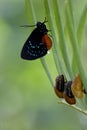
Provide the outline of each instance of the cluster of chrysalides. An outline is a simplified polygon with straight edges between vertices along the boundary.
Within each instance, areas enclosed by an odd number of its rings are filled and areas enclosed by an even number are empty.
[[[83,85],[81,80],[80,75],[77,75],[74,80],[75,81],[69,81],[65,80],[64,75],[60,75],[56,77],[56,82],[54,88],[56,95],[60,98],[64,98],[67,103],[72,104],[70,105],[76,104],[76,98],[74,97],[81,98],[83,97],[83,93],[85,93],[85,91],[83,89]]]

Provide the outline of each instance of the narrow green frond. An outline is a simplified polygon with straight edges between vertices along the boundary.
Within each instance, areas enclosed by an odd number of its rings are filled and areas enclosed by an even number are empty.
[[[51,5],[51,1],[47,0],[44,0],[45,9],[47,18],[49,22],[49,25],[50,27],[53,40],[53,45],[52,49],[55,63],[57,70],[59,74],[64,73],[65,73],[65,69],[64,69],[62,64],[61,61],[60,57],[61,57],[59,52],[60,52],[59,48],[57,48],[58,44],[58,39],[56,34],[55,23],[54,18],[53,20],[53,15]]]
[[[67,46],[64,35],[64,30],[62,24],[60,12],[59,7],[59,2],[55,0],[53,2],[54,9],[54,13],[55,13],[57,17],[55,17],[55,19],[57,27],[58,35],[59,39],[59,43],[61,50],[62,54],[66,67],[71,79],[73,79],[73,74],[70,64],[68,55],[67,50],[66,44]]]
[[[45,60],[45,58],[40,58],[43,68],[44,68],[47,75],[49,79],[52,86],[53,87],[54,87],[54,83],[52,79],[51,75],[47,66],[47,64]]]
[[[87,18],[87,4],[86,7],[84,9],[80,18],[77,30],[77,33],[78,43],[81,47],[82,38],[85,25]]]

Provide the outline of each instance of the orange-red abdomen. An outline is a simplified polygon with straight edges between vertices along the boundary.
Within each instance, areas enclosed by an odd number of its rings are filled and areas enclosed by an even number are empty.
[[[51,50],[52,45],[52,41],[50,37],[49,38],[48,34],[45,34],[42,38],[42,44],[43,42],[46,46],[48,51],[50,48]]]

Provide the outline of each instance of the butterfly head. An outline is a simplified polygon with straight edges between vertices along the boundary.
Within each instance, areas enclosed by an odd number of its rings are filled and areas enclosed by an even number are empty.
[[[44,21],[43,23],[39,22],[37,22],[37,27],[42,34],[46,34],[48,32],[48,28],[47,30],[45,23],[44,25]]]

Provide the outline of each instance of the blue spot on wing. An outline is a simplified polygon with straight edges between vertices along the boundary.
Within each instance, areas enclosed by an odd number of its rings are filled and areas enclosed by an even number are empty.
[[[24,45],[22,49],[21,56],[23,59],[30,60],[34,60],[38,58],[40,58],[46,55],[47,53],[47,49],[44,43],[36,43],[31,41],[27,41]]]

